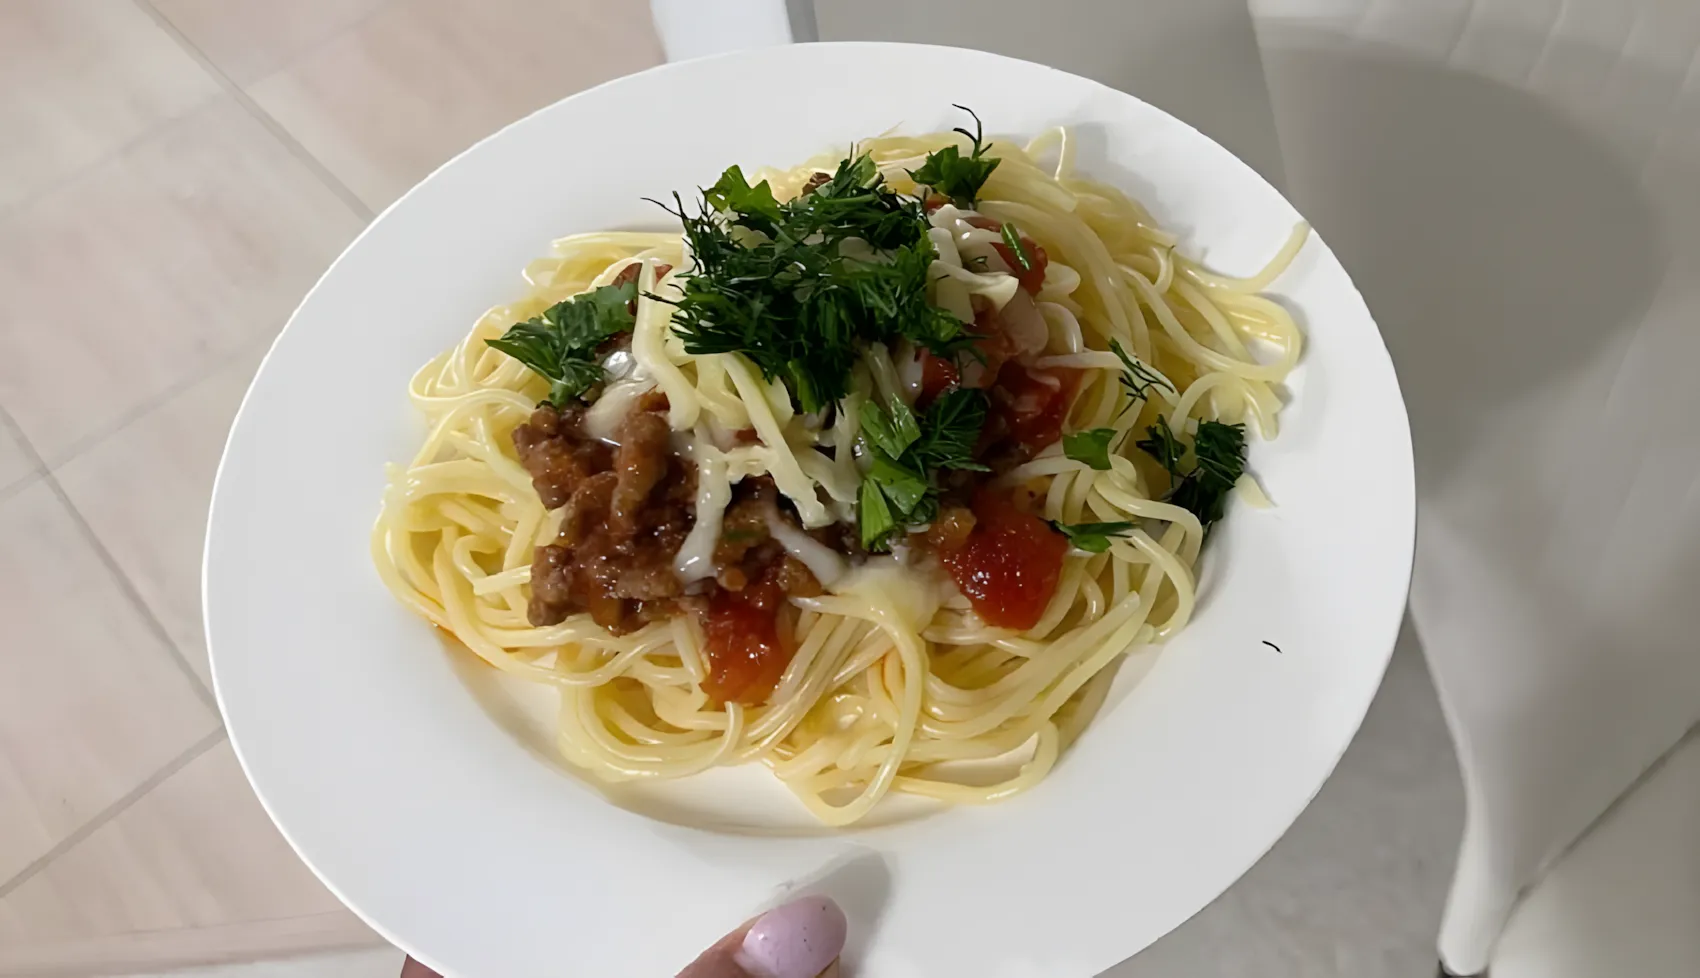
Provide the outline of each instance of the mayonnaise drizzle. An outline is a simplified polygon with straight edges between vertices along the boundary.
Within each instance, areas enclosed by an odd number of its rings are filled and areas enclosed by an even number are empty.
[[[848,569],[847,561],[842,555],[811,537],[775,513],[768,516],[767,523],[770,534],[792,556],[803,563],[823,586],[830,587],[838,581]]]
[[[695,439],[695,451],[697,467],[696,516],[695,523],[675,556],[674,573],[686,584],[715,576],[713,554],[721,534],[724,512],[731,499],[731,484],[728,477],[726,456],[711,443],[706,430],[699,425]]]

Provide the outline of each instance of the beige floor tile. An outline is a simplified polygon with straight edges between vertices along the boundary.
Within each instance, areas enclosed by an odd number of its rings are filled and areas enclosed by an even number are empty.
[[[33,462],[18,437],[8,425],[0,420],[0,496],[23,481],[32,472]]]
[[[658,63],[662,58],[645,3],[598,0],[396,0],[342,36],[318,48],[297,63],[248,87],[253,98],[373,209],[382,208],[443,161],[485,135],[541,106],[610,78]]]
[[[0,646],[0,882],[5,880],[143,782],[217,726],[217,717],[120,589],[77,524],[45,483],[37,482],[0,503],[0,621],[5,621],[5,637]]]
[[[136,4],[111,0],[6,0],[0,4],[0,134],[0,208],[23,199],[99,159],[163,121],[175,117],[218,93],[217,83]]]
[[[399,950],[385,947],[331,954],[306,956],[133,976],[128,978],[397,978],[405,958]]]
[[[362,223],[294,154],[228,97],[220,98],[0,222],[0,400],[50,465],[64,459],[79,445],[174,387],[200,376],[209,364],[275,331],[297,301]]]
[[[267,818],[244,778],[228,743],[222,740],[0,900],[0,943],[52,942],[81,937],[217,926],[233,922],[297,917],[341,911],[340,904],[301,863]]]
[[[179,0],[152,0],[152,5],[228,77],[240,84],[248,82],[282,67],[383,5],[383,0]]]
[[[268,345],[259,344],[217,368],[212,374],[102,439],[56,471],[63,489],[179,648],[211,688],[200,615],[199,574],[206,516],[214,477],[230,423]]]

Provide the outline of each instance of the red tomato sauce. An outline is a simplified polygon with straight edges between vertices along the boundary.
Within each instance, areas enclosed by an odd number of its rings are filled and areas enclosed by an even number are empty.
[[[1008,495],[985,488],[977,491],[971,504],[976,522],[963,547],[939,555],[960,591],[969,599],[977,614],[990,625],[1021,630],[1031,628],[1038,622],[1055,591],[1069,546],[1065,538],[1051,529],[1045,521],[1019,508]]]
[[[996,243],[992,246],[1009,267],[1021,287],[1030,294],[1036,295],[1042,287],[1048,265],[1048,256],[1042,246],[1024,235],[1020,239],[1030,259],[1028,268],[1022,269],[1013,250],[1003,243]]]
[[[988,387],[995,383],[1002,365],[1016,353],[1016,348],[1004,326],[998,311],[991,301],[979,296],[972,296],[972,302],[975,318],[972,332],[980,337],[974,342],[977,358],[982,365],[979,380],[970,386]]]
[[[1082,371],[1069,368],[1030,369],[1013,362],[1002,364],[995,385],[989,390],[991,405],[987,423],[982,433],[979,455],[994,453],[1026,460],[1059,439]]]
[[[1017,279],[1021,287],[1031,294],[1036,295],[1042,287],[1048,262],[1048,255],[1038,243],[1023,233],[1019,239],[1030,260],[1028,269],[1022,268],[1013,249],[1003,243],[993,243],[993,247]],[[988,217],[974,215],[963,218],[967,223],[977,228],[1001,232],[1004,223]]]
[[[703,621],[709,674],[702,687],[716,703],[734,702],[753,706],[765,702],[782,676],[795,651],[789,639],[790,609],[778,584],[766,580],[739,591],[722,590],[714,593]]]
[[[922,354],[922,377],[921,388],[917,402],[918,407],[924,408],[941,394],[957,386],[960,380],[960,371],[953,361],[924,350]]]

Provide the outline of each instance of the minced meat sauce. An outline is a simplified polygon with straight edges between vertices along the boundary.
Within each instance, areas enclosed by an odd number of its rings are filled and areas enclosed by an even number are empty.
[[[642,397],[621,425],[617,449],[590,437],[583,428],[584,408],[575,405],[559,409],[543,404],[514,433],[514,445],[546,507],[564,509],[559,538],[534,552],[528,620],[538,626],[555,624],[582,610],[614,634],[626,634],[652,621],[668,619],[678,612],[683,589],[672,568],[673,558],[694,523],[695,467],[671,451],[665,396],[653,394]]]
[[[599,441],[585,432],[583,407],[540,405],[512,436],[519,456],[546,508],[564,510],[559,538],[534,552],[527,618],[535,627],[555,624],[583,611],[616,636],[687,612],[698,616],[708,640],[709,676],[704,688],[718,701],[764,702],[794,653],[794,619],[786,597],[820,595],[822,587],[805,565],[788,554],[769,532],[769,519],[794,521],[768,477],[747,478],[736,487],[715,552],[716,577],[687,587],[674,572],[674,558],[694,524],[695,465],[672,451],[666,395],[654,392],[640,397],[617,431],[618,448]]]

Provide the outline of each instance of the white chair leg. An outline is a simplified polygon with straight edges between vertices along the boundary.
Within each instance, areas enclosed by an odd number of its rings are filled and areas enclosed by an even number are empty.
[[[1507,867],[1494,865],[1490,855],[1495,851],[1486,837],[1487,831],[1475,817],[1477,809],[1473,804],[1467,817],[1457,866],[1441,924],[1438,947],[1443,974],[1474,977],[1487,971],[1492,951],[1517,901],[1517,885]]]

